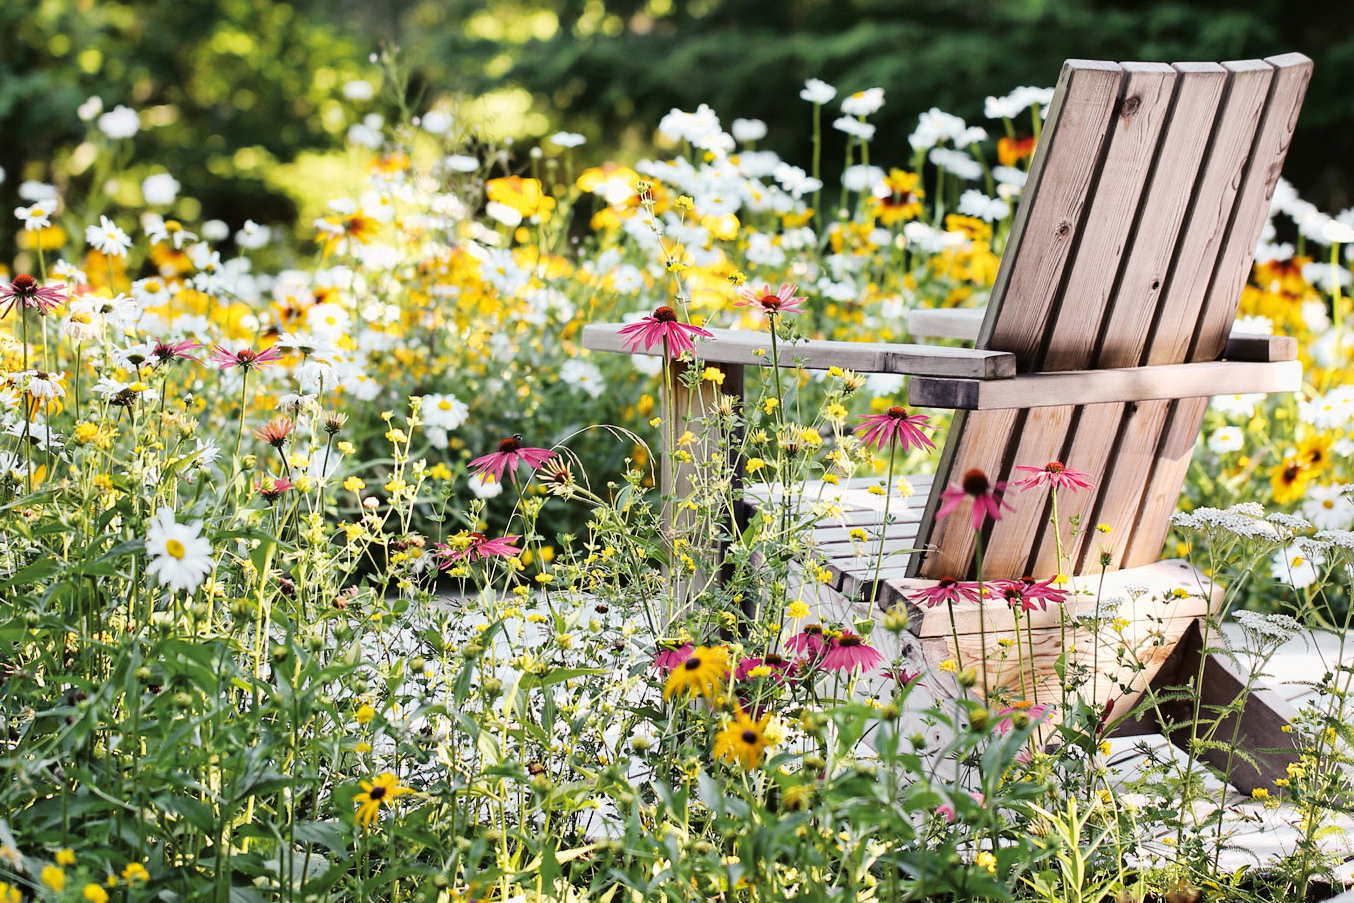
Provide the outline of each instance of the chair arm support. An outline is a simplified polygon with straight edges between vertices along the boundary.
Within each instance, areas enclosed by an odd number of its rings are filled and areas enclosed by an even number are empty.
[[[911,406],[971,410],[1025,409],[1050,406],[1179,399],[1220,395],[1298,391],[1302,384],[1302,367],[1299,361],[1262,362],[1222,361],[1090,371],[1064,371],[1027,374],[998,382],[917,376],[909,383],[908,396]]]
[[[819,340],[809,340],[779,346],[781,367],[799,366],[811,370],[824,370],[835,366],[863,373],[884,373],[955,378],[978,381],[1008,380],[1016,376],[1015,356],[1006,352],[920,345]],[[711,329],[713,338],[695,340],[697,358],[703,362],[761,366],[771,366],[770,338],[766,333],[731,329]],[[618,332],[626,324],[591,324],[583,328],[582,346],[592,351],[632,353]],[[638,353],[661,355],[661,348],[656,348]]]
[[[907,328],[910,335],[916,338],[931,338],[976,341],[986,312],[986,308],[940,308],[936,309],[916,309],[907,314]],[[1266,362],[1297,360],[1298,355],[1297,339],[1291,336],[1254,334],[1233,331],[1230,335],[1223,355],[1224,359],[1235,361]]]

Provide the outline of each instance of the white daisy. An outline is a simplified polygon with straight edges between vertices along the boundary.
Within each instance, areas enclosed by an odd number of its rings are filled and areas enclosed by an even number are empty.
[[[1308,489],[1302,503],[1302,512],[1318,530],[1342,530],[1354,525],[1354,504],[1340,485],[1314,485]]]
[[[106,216],[101,216],[99,226],[92,225],[87,227],[85,233],[86,242],[92,247],[102,253],[116,257],[125,256],[127,251],[131,246],[131,241],[127,234]]]
[[[202,521],[191,524],[178,524],[172,508],[162,507],[149,522],[146,538],[146,550],[151,559],[147,571],[158,579],[159,584],[175,590],[193,591],[200,585],[212,568],[212,549],[209,541],[201,536]]]
[[[452,394],[431,394],[424,396],[421,411],[426,426],[449,430],[455,430],[465,422],[469,414],[468,406]]]
[[[835,97],[837,92],[836,88],[818,79],[809,78],[800,93],[801,99],[816,104],[824,104],[830,101]]]
[[[1271,571],[1273,578],[1297,589],[1303,589],[1315,583],[1319,576],[1319,569],[1325,562],[1324,555],[1303,548],[1301,544],[1294,544],[1273,553],[1271,564]]]

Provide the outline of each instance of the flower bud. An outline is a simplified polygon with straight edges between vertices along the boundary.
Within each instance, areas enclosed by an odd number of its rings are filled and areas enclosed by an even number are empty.
[[[977,667],[972,665],[963,669],[956,677],[956,682],[962,687],[968,689],[976,685],[978,681],[978,674]]]
[[[981,707],[973,708],[969,713],[969,721],[970,729],[975,732],[983,732],[987,730],[990,722],[990,713],[988,709]]]

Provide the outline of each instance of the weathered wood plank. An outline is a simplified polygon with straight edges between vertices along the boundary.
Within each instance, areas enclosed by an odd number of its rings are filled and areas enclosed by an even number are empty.
[[[963,377],[982,380],[1010,378],[1016,371],[1014,356],[1003,352],[936,346],[817,340],[779,346],[780,366],[823,370],[835,366],[863,373],[892,373]],[[764,333],[742,330],[712,328],[713,338],[695,340],[696,354],[701,361],[756,366],[771,366],[770,338]],[[588,324],[582,331],[582,346],[593,351],[624,353],[633,353],[619,332],[626,324]],[[638,353],[659,356],[663,351],[658,346]]]
[[[1058,535],[1047,522],[1041,529],[1036,550],[1027,570],[1031,575],[1043,580],[1062,572],[1071,572],[1088,534],[1095,535],[1095,523],[1089,519],[1098,495],[1098,488],[1104,481],[1110,462],[1107,452],[1115,438],[1126,406],[1122,403],[1083,406],[1074,426],[1070,445],[1063,462],[1069,467],[1087,473],[1097,491],[1060,492],[1059,497],[1059,529],[1063,540],[1063,560],[1058,557]],[[1075,516],[1083,528],[1075,536],[1070,533],[1068,523]]]
[[[993,524],[985,542],[986,551],[984,565],[986,573],[1002,577],[1014,577],[1026,574],[1033,547],[1038,541],[1041,526],[1046,517],[1047,487],[1021,491],[1012,486],[1006,497],[1015,510],[1002,513],[1002,518]],[[1015,465],[1041,467],[1060,458],[1068,430],[1074,419],[1074,410],[1071,406],[1040,407],[1029,411],[1020,429],[1021,435],[1015,455],[1002,478],[1013,482],[1027,475],[1013,469]]]
[[[1095,359],[1097,366],[1106,368],[1135,366],[1140,363],[1175,253],[1180,230],[1188,215],[1199,170],[1205,158],[1212,129],[1204,125],[1214,122],[1227,82],[1227,70],[1219,64],[1180,64],[1175,105],[1162,140],[1151,183],[1144,200],[1132,247],[1123,264]]]
[[[1152,175],[1162,131],[1171,110],[1177,73],[1169,64],[1125,63],[1123,94],[1110,127],[1108,150],[1069,266],[1070,270],[1049,314],[1040,369],[1048,371],[1081,370],[1090,365],[1103,320],[1115,297],[1116,278],[1127,248],[1138,245],[1134,240],[1145,193]],[[1151,229],[1153,224],[1147,219],[1142,228]],[[1006,315],[1020,315],[1014,309]]]
[[[1268,101],[1247,168],[1246,174],[1209,289],[1188,360],[1213,360],[1220,354],[1235,316],[1242,288],[1250,271],[1256,245],[1268,214],[1269,204],[1293,135],[1312,70],[1312,61],[1299,53],[1267,58],[1266,63],[1275,69]]]
[[[1268,363],[1216,361],[1210,362],[1115,369],[1033,373],[998,382],[925,377],[914,378],[909,385],[908,400],[912,406],[977,411],[1130,401],[1144,401],[1213,396],[1217,394],[1287,392],[1301,389],[1301,363],[1293,360]]]
[[[1223,245],[1258,126],[1262,118],[1274,69],[1263,61],[1255,60],[1223,64],[1229,74],[1226,94],[1213,126],[1207,155],[1192,192],[1192,204],[1175,250],[1174,262],[1161,293],[1146,360],[1150,364],[1176,363],[1186,359],[1204,301]]]
[[[1143,495],[1137,524],[1133,528],[1123,553],[1122,567],[1133,567],[1154,561],[1159,555],[1170,527],[1170,518],[1178,503],[1208,402],[1204,397],[1175,401],[1169,413],[1169,421],[1162,435],[1154,466]]]
[[[1022,373],[1034,366],[1079,229],[1100,162],[1102,146],[1111,123],[1125,75],[1121,67],[1112,63],[1072,60],[1064,64],[1043,137],[1038,146],[1027,183],[1025,201],[1020,206],[992,292],[992,300],[977,346],[1015,352]]]
[[[938,308],[911,310],[907,316],[907,327],[910,334],[915,337],[974,341],[979,334],[986,308]],[[1262,335],[1232,331],[1222,356],[1226,360],[1267,362],[1297,359],[1298,349],[1297,340],[1291,336],[1275,335]]]
[[[967,511],[960,510],[947,518],[937,521],[936,514],[946,482],[959,482],[970,469],[981,470],[995,480],[1006,460],[1006,452],[1019,412],[1013,409],[969,412],[955,417],[945,454],[937,471],[937,483],[932,485],[918,540],[929,550],[913,558],[911,575],[938,579],[967,576],[973,568],[974,534]]]
[[[1164,401],[1144,401],[1127,407],[1111,457],[1113,462],[1098,490],[1098,499],[1089,523],[1082,526],[1088,531],[1087,540],[1083,543],[1080,556],[1074,563],[1076,574],[1118,569],[1136,517],[1147,481],[1155,464],[1158,439],[1167,419],[1169,403]],[[1094,533],[1101,522],[1112,528],[1109,534]]]

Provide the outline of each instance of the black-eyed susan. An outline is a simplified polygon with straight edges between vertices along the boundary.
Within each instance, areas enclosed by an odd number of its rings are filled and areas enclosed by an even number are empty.
[[[1275,502],[1279,504],[1289,504],[1302,498],[1311,479],[1312,474],[1303,458],[1296,456],[1288,456],[1272,470],[1270,483]]]
[[[671,670],[665,683],[664,694],[666,700],[683,693],[693,697],[699,695],[712,704],[721,691],[728,668],[728,650],[722,646],[707,647],[699,646],[692,650],[689,656]]]
[[[358,805],[354,820],[364,828],[369,828],[377,819],[382,805],[392,805],[392,800],[396,797],[415,792],[410,788],[400,785],[398,779],[393,773],[385,772],[371,781],[360,781],[363,791],[354,796],[354,802]]]
[[[760,765],[766,750],[772,745],[767,736],[767,728],[771,718],[770,713],[764,714],[760,720],[753,720],[740,706],[735,709],[735,718],[725,724],[715,739],[714,755],[732,764],[737,762],[747,769],[753,769]]]

